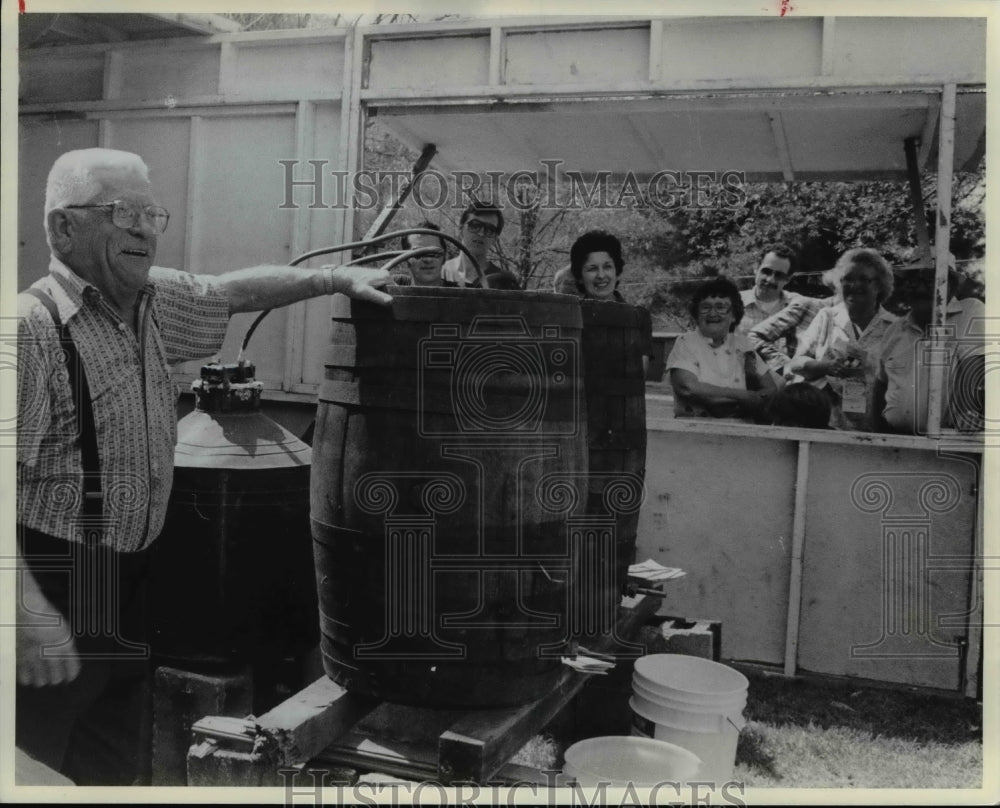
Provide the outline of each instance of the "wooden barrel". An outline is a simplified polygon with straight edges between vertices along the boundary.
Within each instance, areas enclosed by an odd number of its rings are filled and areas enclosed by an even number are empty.
[[[638,520],[645,472],[646,438],[645,403],[645,382],[642,360],[650,339],[648,312],[624,303],[584,300],[580,302],[583,321],[582,349],[588,417],[589,489],[587,513],[593,517],[614,520],[613,559],[607,558],[610,543],[596,550],[599,560],[591,586],[600,591],[599,602],[612,604],[610,613],[612,617],[627,579],[628,566],[634,563]],[[607,632],[609,622],[606,616],[595,626],[587,634]],[[602,565],[614,571],[613,579],[597,569]]]
[[[559,657],[571,633],[567,623],[568,596],[574,572],[567,525],[569,509],[552,483],[578,485],[582,501],[587,459],[580,359],[580,309],[578,300],[557,294],[395,286],[391,308],[334,298],[334,331],[317,409],[311,483],[311,520],[320,608],[321,646],[326,673],[349,690],[396,702],[442,707],[484,707],[522,704],[550,692],[561,672]]]

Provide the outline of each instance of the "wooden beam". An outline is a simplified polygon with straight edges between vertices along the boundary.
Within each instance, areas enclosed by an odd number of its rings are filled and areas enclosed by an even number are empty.
[[[947,84],[942,89],[938,146],[937,197],[935,252],[936,268],[931,340],[931,351],[933,356],[941,356],[944,349],[944,337],[945,311],[948,298],[948,270],[951,259],[950,244],[952,207],[951,202],[955,139],[956,89],[955,84]],[[944,400],[944,383],[945,363],[934,361],[929,369],[929,393],[927,415],[927,437],[938,437],[941,433],[941,420],[946,404]]]
[[[809,468],[810,442],[803,440],[798,443],[798,450],[790,564],[790,575],[784,663],[784,673],[788,676],[795,675],[797,668],[797,655],[799,640],[802,588],[803,555],[806,527],[806,520]]]
[[[303,349],[305,337],[306,300],[288,308],[285,324],[285,359],[282,370],[282,389],[289,390],[303,379]],[[301,166],[313,152],[312,146],[315,128],[315,108],[312,102],[304,101],[299,103],[295,118],[295,158]],[[307,206],[297,205],[291,217],[290,252],[289,260],[309,250],[311,243],[312,210]]]
[[[209,35],[241,32],[242,28],[241,24],[235,21],[217,14],[152,13],[144,15],[196,33]]]
[[[490,30],[490,49],[487,84],[496,88],[505,83],[504,68],[504,60],[506,49],[504,30],[499,26],[493,26]]]
[[[55,16],[48,29],[49,32],[73,38],[85,43],[110,42],[120,42],[128,37],[120,30],[99,22],[94,18],[98,15],[89,15],[68,14],[62,13]]]
[[[650,21],[649,36],[649,68],[648,75],[650,83],[656,83],[664,80],[663,48],[663,38],[664,24],[662,19],[654,19]]]
[[[116,50],[112,50],[105,53],[104,62],[103,85],[102,95],[105,100],[120,99],[122,94],[123,74],[123,52]]]
[[[195,229],[198,219],[196,211],[200,203],[200,195],[204,173],[202,162],[204,137],[202,129],[202,118],[198,116],[193,116],[189,123],[188,165],[184,246],[183,254],[185,267],[195,267],[194,254],[196,239]]]
[[[929,161],[939,121],[940,111],[940,93],[928,95],[928,104],[924,124],[919,141],[919,148],[917,164],[918,168],[922,169],[928,166]]]
[[[713,79],[694,82],[690,79],[656,82],[629,80],[582,84],[504,85],[501,91],[482,84],[455,88],[443,94],[440,88],[387,87],[368,87],[361,93],[364,101],[396,101],[408,99],[435,99],[455,103],[494,97],[498,99],[549,96],[558,97],[627,96],[672,93],[681,94],[715,92],[757,92],[794,91],[835,92],[926,92],[941,86],[941,76],[929,74],[878,76],[814,76],[779,78],[763,80],[735,78]],[[956,84],[983,87],[982,75],[963,74],[953,78]]]
[[[289,102],[275,105],[241,106],[234,105],[216,108],[207,107],[203,108],[182,107],[134,110],[117,110],[105,112],[86,112],[75,116],[81,120],[149,120],[159,118],[184,118],[197,117],[205,119],[213,119],[229,117],[255,117],[262,116],[271,117],[283,115],[293,116],[298,106]]]
[[[971,572],[968,629],[965,662],[965,668],[963,672],[964,690],[965,695],[970,698],[980,698],[979,662],[983,653],[983,626],[985,602],[984,597],[984,577],[985,561],[984,538],[985,500],[984,467],[981,462],[978,466],[976,523],[974,528],[973,561],[973,568]]]
[[[931,248],[921,185],[917,151],[918,142],[912,137],[905,140],[904,145],[907,167],[908,184],[911,207],[919,248],[921,262],[929,262],[931,258]]]
[[[220,47],[219,69],[218,76],[218,91],[220,95],[225,96],[230,95],[236,85],[236,75],[238,59],[237,46],[231,42],[224,42]]]
[[[710,436],[726,436],[738,438],[768,439],[790,441],[807,440],[812,443],[884,447],[888,449],[915,449],[937,454],[941,448],[940,441],[929,439],[924,436],[883,433],[871,433],[736,423],[695,423],[703,419],[675,419],[671,416],[666,418],[657,416],[655,409],[663,406],[655,395],[647,395],[647,428],[649,432],[699,434]],[[982,434],[948,434],[948,448],[952,451],[970,455],[982,455],[985,447]]]
[[[258,718],[257,723],[261,734],[274,742],[280,765],[294,765],[308,760],[317,755],[352,725],[373,710],[377,703],[348,695],[346,690],[324,676]]]
[[[583,687],[591,676],[567,669],[549,694],[527,706],[468,712],[441,734],[438,749],[438,773],[443,783],[470,781],[482,783],[488,780],[534,735],[544,728]],[[662,601],[659,597],[640,596],[623,600],[629,607],[620,610],[614,636],[633,637],[640,625],[657,611]],[[613,637],[606,635],[594,650],[610,652],[616,648]]]
[[[832,76],[835,72],[835,56],[836,18],[831,16],[824,16],[822,24],[821,67],[821,75],[826,76]]]
[[[273,113],[275,106],[294,104],[304,100],[335,102],[340,98],[324,92],[299,93],[296,98],[274,96],[270,97],[224,96],[219,95],[197,96],[179,99],[174,107],[166,107],[163,98],[153,99],[117,99],[104,101],[54,102],[21,105],[19,115],[50,115],[69,114],[81,117],[88,114],[101,114],[117,112],[140,112],[146,110],[164,110],[177,114],[186,110],[205,110],[204,115],[211,115],[216,111],[230,108],[271,107],[267,112]]]

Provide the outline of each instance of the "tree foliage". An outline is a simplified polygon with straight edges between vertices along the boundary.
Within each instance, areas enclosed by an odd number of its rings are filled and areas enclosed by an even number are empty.
[[[683,328],[686,321],[686,300],[694,283],[707,276],[724,274],[746,289],[764,248],[776,242],[786,243],[799,253],[799,274],[796,281],[805,293],[830,294],[821,283],[821,276],[847,248],[865,246],[877,248],[894,266],[911,264],[921,257],[907,184],[894,182],[746,183],[738,205],[657,207],[641,194],[623,206],[562,207],[529,203],[546,199],[542,189],[523,183],[500,196],[507,224],[495,248],[496,262],[519,277],[525,289],[550,289],[555,272],[567,265],[570,246],[581,233],[593,229],[607,230],[621,238],[627,265],[619,286],[626,299],[649,308],[659,329]],[[972,291],[982,293],[982,261],[985,246],[983,214],[985,163],[974,173],[955,175],[952,191],[952,227],[950,249],[973,279]],[[374,119],[366,131],[365,166],[371,171],[409,171],[417,156]],[[465,203],[451,181],[445,206],[421,207],[419,198],[411,196],[393,221],[394,230],[429,218],[454,235]],[[921,178],[922,197],[932,250],[935,236],[936,176],[928,173]],[[356,235],[361,235],[379,211],[356,212]],[[622,186],[612,181],[604,199],[617,200],[623,193]],[[569,199],[565,189],[554,198]]]

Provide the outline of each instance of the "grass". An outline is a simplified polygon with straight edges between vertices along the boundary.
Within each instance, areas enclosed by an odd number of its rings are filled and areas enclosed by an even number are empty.
[[[745,716],[748,722],[738,741],[734,779],[751,788],[981,788],[983,772],[982,731],[982,706],[975,701],[902,688],[891,689],[842,681],[790,679],[753,668],[740,667],[750,682]],[[534,737],[513,761],[544,770],[559,765],[565,747],[577,738],[571,727],[552,725],[544,735]]]
[[[785,678],[755,671],[743,670],[750,680],[746,717],[749,723],[741,734],[736,757],[735,778],[750,787],[980,788],[982,779],[982,708],[975,701],[911,691]]]

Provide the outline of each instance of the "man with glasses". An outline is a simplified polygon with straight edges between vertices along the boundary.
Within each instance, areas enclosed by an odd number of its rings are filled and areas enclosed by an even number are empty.
[[[16,743],[22,750],[81,785],[127,785],[144,782],[143,754],[149,742],[142,732],[147,674],[143,596],[150,546],[161,532],[171,487],[176,426],[175,391],[168,374],[172,363],[214,355],[221,348],[231,314],[284,306],[307,298],[337,292],[387,305],[392,298],[376,288],[390,281],[385,270],[330,267],[315,270],[265,265],[212,277],[153,266],[158,240],[169,224],[169,212],[155,203],[145,164],[138,155],[104,148],[67,152],[54,162],[46,186],[45,229],[51,255],[48,275],[18,297],[18,368],[17,523],[20,584],[17,618]]]
[[[766,249],[754,276],[754,287],[741,292],[745,314],[736,332],[747,337],[772,370],[781,376],[785,365],[795,353],[798,338],[805,330],[825,302],[784,290],[795,269],[795,254],[787,245],[777,244]],[[769,327],[763,330],[759,327],[766,321]],[[780,320],[777,315],[783,313]]]
[[[481,272],[487,276],[487,285],[491,288],[520,288],[516,278],[489,260],[489,252],[504,227],[503,215],[499,208],[479,200],[473,200],[460,217],[460,238],[463,245],[475,259]],[[443,264],[442,277],[461,286],[477,287],[482,285],[476,269],[466,254],[461,253]]]

